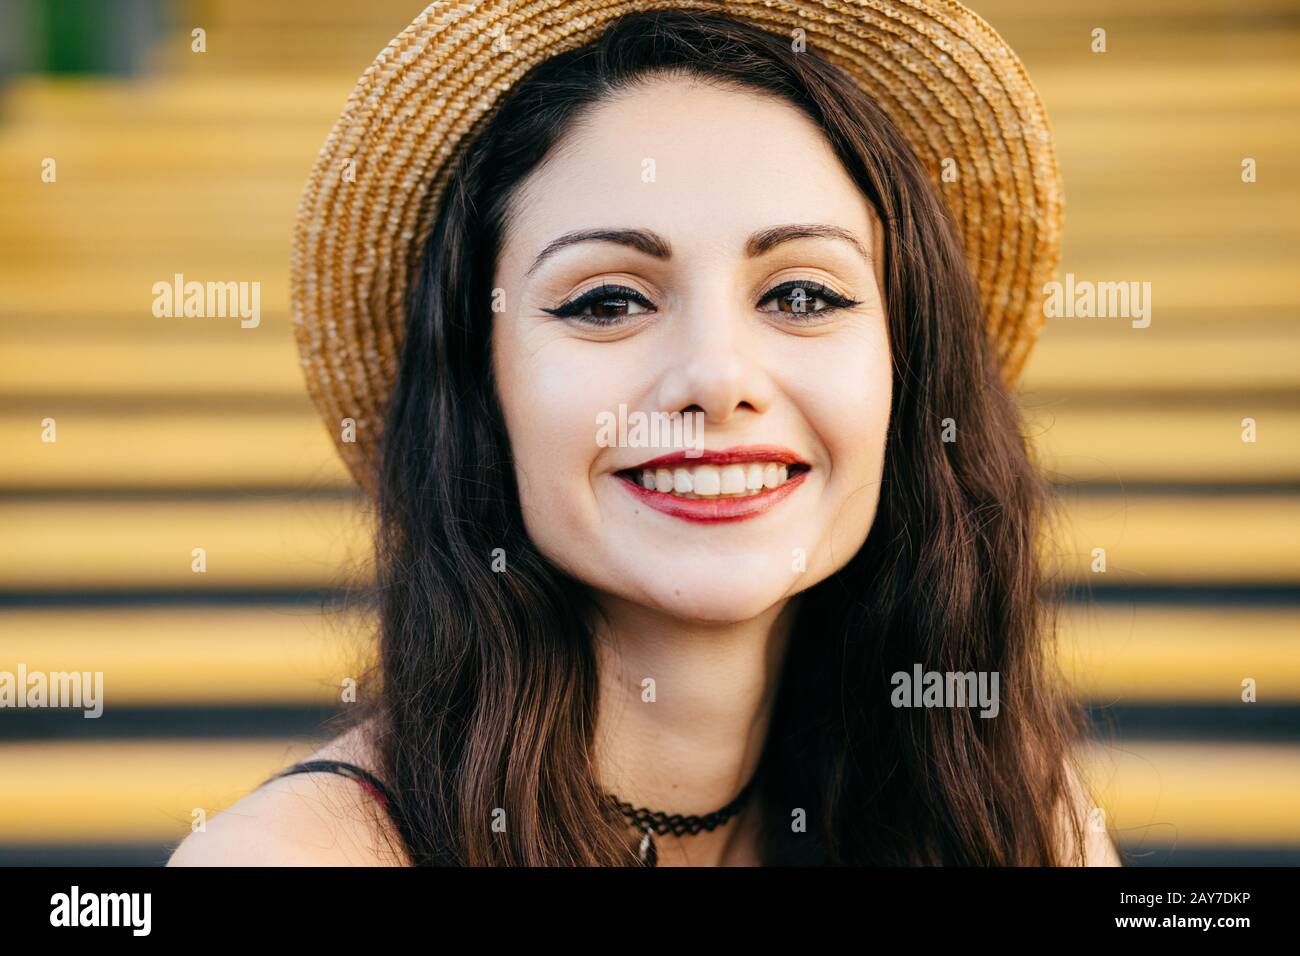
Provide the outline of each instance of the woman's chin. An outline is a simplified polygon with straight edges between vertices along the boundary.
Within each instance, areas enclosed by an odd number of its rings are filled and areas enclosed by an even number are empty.
[[[716,577],[691,580],[681,579],[666,586],[661,582],[655,582],[638,602],[685,622],[710,625],[733,624],[751,620],[761,615],[800,589],[801,582],[787,574],[782,580],[770,579]]]

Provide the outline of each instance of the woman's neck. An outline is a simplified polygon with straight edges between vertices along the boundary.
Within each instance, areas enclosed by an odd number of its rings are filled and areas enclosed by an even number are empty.
[[[600,785],[626,803],[668,813],[705,815],[731,802],[754,774],[762,755],[797,599],[782,603],[750,621],[721,625],[684,622],[617,599],[602,598],[596,643],[600,683],[595,758]],[[716,830],[678,837],[655,836],[659,866],[757,865],[761,794],[753,792],[741,813]]]

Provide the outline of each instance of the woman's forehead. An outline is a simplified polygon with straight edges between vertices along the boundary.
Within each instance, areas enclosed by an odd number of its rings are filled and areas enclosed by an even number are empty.
[[[774,97],[674,78],[652,80],[602,101],[580,117],[550,156],[524,182],[515,199],[506,249],[528,259],[557,236],[574,230],[615,226],[650,229],[684,249],[697,242],[743,254],[744,243],[755,231],[783,223],[814,222],[834,224],[857,234],[868,247],[873,242],[869,206],[815,123],[794,106]]]

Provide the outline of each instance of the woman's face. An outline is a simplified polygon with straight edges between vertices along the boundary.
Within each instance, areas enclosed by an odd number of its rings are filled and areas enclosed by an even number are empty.
[[[657,78],[603,102],[583,116],[557,150],[522,184],[497,268],[492,340],[495,376],[512,448],[528,534],[548,559],[597,591],[693,622],[747,621],[841,568],[864,543],[877,507],[891,397],[890,354],[880,276],[881,238],[877,219],[814,123],[782,100],[681,79]],[[649,413],[683,413],[674,425]],[[607,233],[604,239],[575,237],[589,231]]]

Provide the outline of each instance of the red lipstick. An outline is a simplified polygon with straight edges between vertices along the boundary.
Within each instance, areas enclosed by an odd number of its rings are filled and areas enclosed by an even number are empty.
[[[691,458],[684,452],[676,452],[650,460],[618,474],[627,490],[645,504],[662,513],[694,523],[713,523],[737,521],[756,517],[768,511],[795,491],[807,476],[810,466],[789,449],[778,446],[751,445],[706,452]],[[742,496],[723,496],[704,498],[686,498],[670,493],[644,488],[640,482],[640,473],[646,469],[689,467],[702,464],[717,465],[744,464],[753,462],[773,462],[798,470],[780,485]]]

